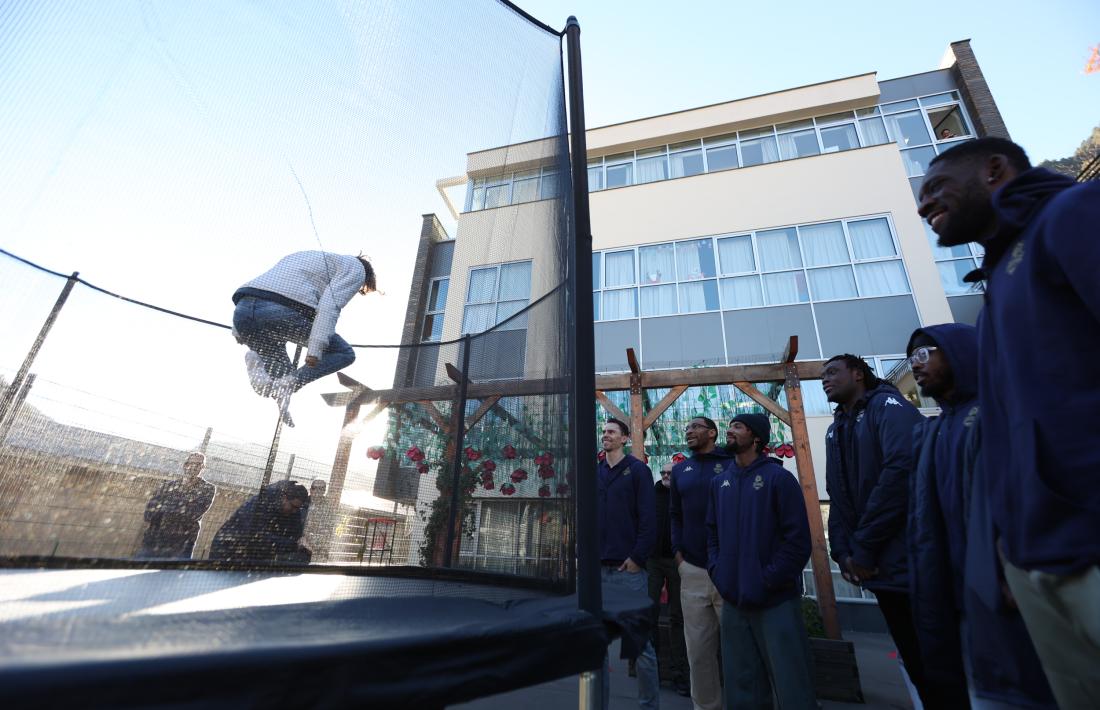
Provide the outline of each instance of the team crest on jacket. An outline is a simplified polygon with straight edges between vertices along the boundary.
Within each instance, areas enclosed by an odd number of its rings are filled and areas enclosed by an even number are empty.
[[[761,475],[757,474],[754,480],[752,485],[754,490],[760,490],[764,485],[764,483]]]
[[[979,413],[979,407],[974,405],[969,411],[964,421],[964,427],[971,427],[977,420]]]
[[[717,475],[722,473],[722,466],[720,463],[716,463],[714,469],[715,474]]]
[[[857,415],[855,419],[856,423],[861,422],[866,412],[866,410],[861,410]]]

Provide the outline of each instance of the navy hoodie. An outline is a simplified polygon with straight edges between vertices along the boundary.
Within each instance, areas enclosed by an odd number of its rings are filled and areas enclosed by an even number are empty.
[[[647,560],[652,553],[656,542],[656,506],[654,495],[652,474],[648,466],[638,459],[628,454],[613,468],[604,460],[600,460],[598,468],[598,487],[600,546],[601,561],[606,564],[621,565],[628,557],[644,568]]]
[[[283,495],[295,484],[290,481],[278,481],[262,488],[258,494],[251,497],[226,521],[214,536],[209,559],[239,562],[309,564],[311,553],[298,545],[304,530],[300,510],[285,515],[281,510]]]
[[[905,544],[909,478],[913,467],[913,427],[923,418],[915,407],[891,384],[881,381],[876,387],[866,392],[849,413],[839,406],[835,410],[834,421],[826,433],[826,486],[830,498],[829,537],[832,558],[843,568],[845,557],[852,557],[856,564],[868,568],[878,568],[878,575],[862,583],[866,589],[908,592],[907,564]]]
[[[963,671],[960,630],[963,588],[962,584],[966,550],[966,506],[969,475],[966,451],[969,434],[977,424],[979,413],[977,398],[978,376],[977,330],[969,325],[952,323],[925,327],[914,332],[907,351],[911,351],[913,342],[921,333],[933,339],[950,366],[954,382],[951,399],[937,399],[941,416],[919,420],[913,429],[915,468],[910,479],[907,542],[911,604],[925,670],[929,678],[945,689],[954,687],[959,693],[959,706],[967,706],[966,681]]]
[[[811,538],[801,486],[777,458],[759,457],[744,469],[732,462],[726,472],[711,481],[707,521],[708,571],[718,591],[726,602],[743,609],[763,609],[802,596],[802,572],[811,554]]]
[[[978,324],[981,357],[980,390],[983,446],[981,453],[995,526],[1007,559],[1020,568],[1069,575],[1100,564],[1100,404],[1100,368],[1096,367],[1100,336],[1100,182],[1079,183],[1038,167],[1024,172],[992,196],[999,229],[987,242],[981,274],[986,280],[985,305]]]
[[[721,474],[732,461],[723,449],[717,447],[710,452],[703,454],[694,453],[691,457],[673,466],[670,478],[670,506],[669,510],[673,552],[680,552],[686,561],[701,568],[707,568],[707,542],[706,519],[710,493],[710,484],[713,478]]]

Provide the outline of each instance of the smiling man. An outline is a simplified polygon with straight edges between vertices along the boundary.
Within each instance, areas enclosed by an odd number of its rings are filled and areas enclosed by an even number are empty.
[[[708,557],[706,522],[711,480],[722,473],[731,462],[725,451],[716,446],[718,430],[714,420],[700,416],[692,419],[685,428],[685,442],[692,453],[690,458],[675,465],[671,473],[670,500],[671,535],[674,557],[681,580],[681,601],[692,698],[696,710],[717,710],[722,707],[722,689],[719,672],[718,657],[722,599],[706,570]]]
[[[987,253],[976,279],[985,281],[985,305],[978,322],[979,340],[983,487],[973,495],[989,497],[994,539],[1004,561],[1004,574],[1022,614],[1060,707],[1100,707],[1100,606],[1100,452],[1096,414],[1100,409],[1100,370],[1095,363],[1100,344],[1100,181],[1081,183],[1040,168],[1033,168],[1021,147],[1004,139],[985,138],[964,143],[934,158],[921,186],[919,211],[946,247],[973,241],[982,243]]]

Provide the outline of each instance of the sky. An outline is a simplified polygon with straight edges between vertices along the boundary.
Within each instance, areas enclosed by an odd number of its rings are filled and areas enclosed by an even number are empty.
[[[353,299],[337,328],[352,343],[393,343],[399,341],[422,215],[435,212],[454,231],[434,181],[463,173],[467,152],[537,138],[556,130],[561,94],[557,38],[533,29],[497,4],[389,1],[257,5],[243,2],[24,3],[0,18],[0,247],[131,297],[226,324],[232,316],[231,292],[289,252],[317,248],[372,257],[385,294]],[[520,6],[554,28],[573,13],[582,24],[587,124],[593,127],[869,72],[885,79],[936,69],[950,40],[969,38],[1013,138],[1037,160],[1068,156],[1100,120],[1100,75],[1083,75],[1090,47],[1100,42],[1100,3],[1090,0],[997,4],[956,2],[936,17],[933,5],[870,2],[684,3],[530,0]],[[40,381],[31,400],[58,419],[170,442],[199,439],[207,426],[234,440],[265,441],[271,436],[275,405],[253,395],[244,376],[243,351],[225,331],[163,316],[78,287],[35,364]],[[64,282],[0,259],[1,376],[11,377]],[[331,460],[343,412],[324,405],[318,395],[343,389],[330,377],[303,390],[292,409],[300,425],[286,434],[284,445],[320,461]],[[362,350],[348,374],[377,389],[392,386],[395,351]],[[384,415],[361,436],[362,450],[382,439]]]

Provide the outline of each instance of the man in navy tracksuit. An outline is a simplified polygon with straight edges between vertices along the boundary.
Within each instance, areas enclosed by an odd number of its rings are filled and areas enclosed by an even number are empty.
[[[910,606],[907,570],[906,539],[909,481],[913,466],[913,428],[923,417],[895,387],[878,379],[863,359],[846,353],[829,359],[824,366],[822,381],[827,398],[838,405],[826,436],[826,483],[830,501],[828,528],[831,554],[845,579],[874,593],[904,666],[926,707],[938,707],[932,687],[925,679]]]
[[[646,563],[656,546],[656,509],[652,473],[646,464],[622,450],[630,435],[628,425],[612,417],[604,426],[602,438],[604,457],[598,467],[598,507],[602,579],[605,584],[613,584],[647,595],[648,591]],[[659,707],[659,680],[656,656],[652,642],[647,642],[636,660],[639,707],[654,710]],[[609,706],[610,683],[606,671],[603,677],[603,699],[605,709]]]
[[[1004,575],[1026,624],[1057,701],[1061,707],[1100,707],[1100,526],[1100,423],[1100,369],[1095,366],[1100,347],[1100,182],[1076,183],[1071,179],[1031,166],[1022,148],[1004,139],[986,138],[965,142],[934,159],[922,184],[919,211],[946,246],[978,240],[987,252],[977,279],[985,281],[985,305],[979,320],[982,488],[974,494],[989,498],[996,545],[1004,561]]]
[[[811,653],[801,611],[802,572],[811,554],[811,538],[801,486],[779,460],[761,455],[770,437],[770,424],[765,414],[745,413],[732,419],[728,432],[733,441],[734,464],[711,481],[707,521],[708,570],[725,603],[722,608],[721,637],[725,708],[770,708],[773,690],[780,709],[814,710],[817,706],[813,686]]]
[[[724,450],[716,447],[718,431],[714,421],[706,417],[694,417],[685,428],[685,441],[692,454],[690,458],[675,465],[671,473],[670,519],[674,556],[681,579],[681,600],[692,697],[696,710],[718,710],[723,705],[718,663],[719,627],[721,619],[722,599],[707,572],[706,518],[711,480],[725,471],[730,461]]]
[[[916,465],[911,479],[908,542],[911,602],[925,673],[938,690],[942,706],[966,708],[968,689],[972,707],[1001,707],[1054,708],[1054,701],[1020,614],[1005,602],[999,583],[986,590],[982,579],[1000,580],[987,496],[974,494],[982,475],[975,464],[979,447],[978,360],[977,330],[972,326],[952,323],[921,328],[914,332],[907,348],[911,368],[923,395],[934,398],[941,407],[941,416],[921,420],[914,429]],[[969,568],[983,571],[971,575]]]

